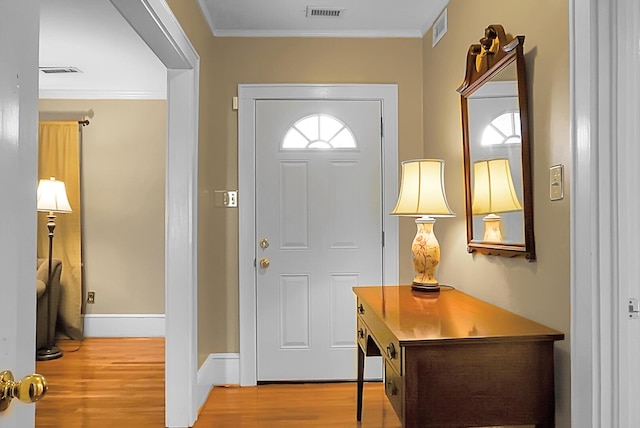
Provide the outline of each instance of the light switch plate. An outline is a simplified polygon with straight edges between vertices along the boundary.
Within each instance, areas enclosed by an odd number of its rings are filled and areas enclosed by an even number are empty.
[[[564,188],[563,165],[561,164],[550,167],[550,175],[549,179],[550,191],[550,200],[553,201],[562,200],[564,196]]]

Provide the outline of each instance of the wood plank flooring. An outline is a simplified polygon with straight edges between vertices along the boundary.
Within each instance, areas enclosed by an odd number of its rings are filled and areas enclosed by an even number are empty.
[[[59,341],[58,345],[66,352],[62,359],[37,363],[37,372],[46,376],[50,386],[47,396],[36,404],[36,428],[164,428],[164,339],[112,339],[85,339],[77,352],[71,352],[81,344],[74,341]],[[307,427],[322,427],[397,428],[401,426],[385,396],[382,383],[365,384],[363,418],[361,425],[355,421],[355,400],[356,388],[354,383],[333,384],[271,385],[243,388],[235,386],[214,388],[202,410],[194,428]]]
[[[385,396],[382,383],[366,383],[364,393],[363,420],[361,424],[357,423],[355,414],[356,408],[356,383],[333,383],[331,384],[291,384],[263,385],[256,387],[215,387],[211,393],[207,402],[203,407],[198,420],[194,428],[220,427],[225,428],[247,427],[276,428],[284,427],[349,428],[361,427],[366,428],[400,428],[401,425]]]
[[[46,396],[36,404],[36,428],[99,428],[103,427],[134,428],[164,428],[164,339],[85,339],[81,344],[75,341],[59,341],[58,346],[65,352],[63,357],[57,360],[37,362],[36,371],[45,376],[49,383],[49,390]],[[69,352],[79,347],[78,352]]]

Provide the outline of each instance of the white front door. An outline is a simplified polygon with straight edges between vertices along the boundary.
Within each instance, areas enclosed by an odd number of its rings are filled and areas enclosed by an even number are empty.
[[[257,368],[259,381],[355,379],[356,335],[354,286],[382,284],[382,271],[381,106],[381,101],[258,100],[256,104],[256,160],[257,348],[258,355]]]
[[[39,3],[34,0],[28,0],[20,2],[2,1],[0,7],[0,100],[0,271],[0,301],[2,316],[0,323],[0,371],[9,370],[19,379],[33,372],[35,365],[35,271],[37,156],[37,87]],[[33,428],[35,406],[13,401],[8,410],[0,414],[0,428]]]

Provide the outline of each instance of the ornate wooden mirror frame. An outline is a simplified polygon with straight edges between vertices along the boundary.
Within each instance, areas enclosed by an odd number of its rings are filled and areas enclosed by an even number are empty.
[[[485,35],[478,44],[471,44],[467,55],[465,80],[457,90],[461,95],[467,236],[468,251],[489,255],[512,257],[522,256],[529,260],[536,260],[533,225],[533,205],[530,146],[528,122],[528,102],[526,72],[523,50],[524,36],[512,37],[506,34],[501,25],[490,25],[485,30]]]

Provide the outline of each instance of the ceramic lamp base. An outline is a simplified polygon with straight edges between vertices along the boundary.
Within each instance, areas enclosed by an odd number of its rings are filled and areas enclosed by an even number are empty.
[[[484,226],[485,227],[483,241],[488,242],[494,242],[499,243],[503,242],[502,225],[501,217],[495,214],[489,214],[483,218]]]
[[[416,219],[417,232],[412,244],[412,249],[414,270],[416,274],[413,280],[414,286],[427,287],[433,288],[438,286],[438,282],[435,277],[435,273],[440,259],[440,249],[439,244],[433,232],[434,218],[424,216]]]

